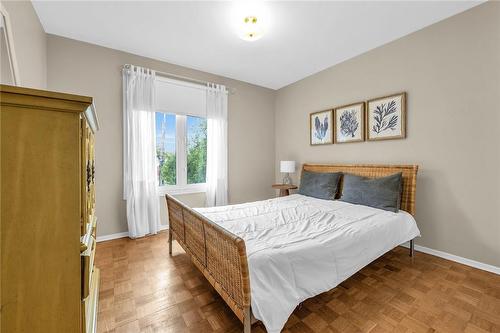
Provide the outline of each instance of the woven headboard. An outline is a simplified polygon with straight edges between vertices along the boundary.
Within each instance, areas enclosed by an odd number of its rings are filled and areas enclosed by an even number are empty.
[[[302,170],[317,172],[339,172],[352,174],[372,178],[377,178],[386,176],[400,172],[402,173],[403,183],[401,203],[401,209],[415,216],[416,179],[418,169],[418,165],[354,165],[330,164],[304,164]]]

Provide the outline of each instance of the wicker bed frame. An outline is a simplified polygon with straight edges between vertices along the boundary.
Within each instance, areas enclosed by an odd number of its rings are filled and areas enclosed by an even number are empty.
[[[249,333],[252,324],[255,320],[252,316],[251,308],[249,271],[244,240],[219,226],[171,196],[167,194],[166,198],[169,220],[169,254],[172,255],[172,242],[174,237],[181,246],[191,257],[193,263],[199,269],[244,325],[244,332]],[[304,164],[302,170],[318,172],[343,172],[373,178],[382,177],[399,172],[403,174],[403,185],[401,201],[401,208],[414,216],[415,213],[416,178],[418,166],[414,165],[342,165],[320,164]],[[410,243],[410,256],[413,256],[413,239]]]

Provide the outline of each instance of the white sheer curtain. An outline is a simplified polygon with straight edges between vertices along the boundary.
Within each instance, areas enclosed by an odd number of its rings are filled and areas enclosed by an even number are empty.
[[[156,234],[159,226],[159,198],[157,186],[155,142],[155,96],[155,71],[135,66],[123,69],[123,73],[124,153],[124,197],[127,202],[127,218],[129,233],[129,237],[134,238],[141,237],[147,234]]]
[[[207,206],[219,206],[228,204],[228,193],[227,141],[227,99],[228,101],[227,91],[225,85],[207,84],[207,161],[206,176],[207,192],[206,194]]]

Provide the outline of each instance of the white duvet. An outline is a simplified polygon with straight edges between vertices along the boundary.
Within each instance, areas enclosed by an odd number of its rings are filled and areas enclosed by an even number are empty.
[[[364,206],[337,201],[325,200],[295,194],[290,196],[236,205],[196,209],[202,214],[219,225],[244,239],[246,246],[250,275],[252,313],[256,318],[262,321],[269,333],[279,332],[297,305],[306,299],[332,289],[365,266],[391,249],[420,235],[419,230],[413,217],[405,211],[394,213]]]

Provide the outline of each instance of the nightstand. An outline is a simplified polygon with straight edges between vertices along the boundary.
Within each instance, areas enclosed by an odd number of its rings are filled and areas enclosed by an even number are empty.
[[[279,196],[281,197],[290,195],[289,190],[291,190],[299,188],[295,185],[289,184],[274,184],[273,183],[272,188],[277,189],[281,190],[280,191]]]

